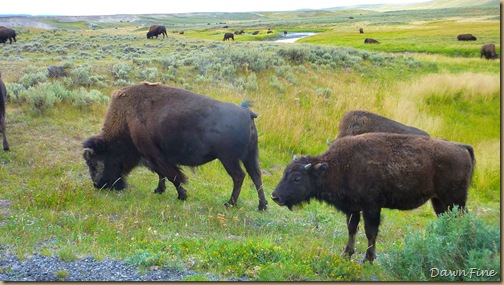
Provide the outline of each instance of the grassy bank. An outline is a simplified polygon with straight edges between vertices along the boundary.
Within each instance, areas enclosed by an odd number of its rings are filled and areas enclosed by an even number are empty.
[[[401,278],[387,272],[379,261],[372,265],[360,265],[367,243],[362,227],[356,242],[357,254],[349,260],[340,256],[347,239],[345,216],[325,204],[313,203],[292,212],[271,203],[267,212],[257,212],[257,195],[250,179],[246,179],[236,208],[226,209],[223,204],[231,194],[232,182],[218,160],[185,172],[189,178],[187,202],[177,201],[175,189],[169,185],[163,195],[153,195],[158,176],[144,168],[136,168],[128,178],[129,186],[125,191],[94,190],[83,159],[81,141],[99,132],[111,90],[145,80],[181,87],[224,101],[239,103],[245,100],[253,100],[252,109],[260,115],[256,122],[259,133],[260,162],[266,195],[272,192],[293,155],[318,154],[326,149],[326,140],[336,137],[339,118],[350,109],[366,109],[427,131],[435,137],[471,144],[475,150],[477,165],[468,200],[469,212],[489,226],[498,226],[500,218],[500,96],[499,61],[480,60],[472,51],[455,54],[456,46],[450,46],[452,52],[446,53],[437,48],[445,39],[436,36],[435,22],[409,24],[410,31],[422,30],[437,43],[423,46],[423,50],[411,50],[408,43],[397,39],[396,47],[411,54],[393,54],[388,50],[372,51],[367,46],[341,47],[334,38],[353,46],[354,35],[323,33],[324,37],[334,39],[330,44],[279,44],[263,42],[225,42],[174,34],[163,40],[144,40],[145,31],[119,29],[83,30],[76,33],[68,30],[27,30],[22,41],[1,47],[5,61],[0,62],[0,69],[10,94],[7,106],[7,131],[11,152],[0,152],[0,199],[8,202],[8,206],[0,209],[0,245],[24,258],[36,252],[69,260],[92,255],[98,258],[120,258],[148,269],[161,266],[215,273],[224,277],[243,276],[260,280],[397,280]],[[423,230],[436,218],[430,203],[412,211],[384,210],[377,245],[377,255],[385,256],[403,245],[403,238],[409,233]],[[49,65],[69,65],[66,77],[49,78],[46,71]],[[489,35],[494,36],[494,23],[489,23]],[[458,25],[458,21],[445,21],[446,25]],[[381,25],[387,31],[395,25]]]

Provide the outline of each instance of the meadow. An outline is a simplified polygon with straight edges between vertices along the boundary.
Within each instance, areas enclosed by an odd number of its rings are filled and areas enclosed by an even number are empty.
[[[260,21],[246,13],[225,15],[227,24],[246,31],[245,36],[237,35],[234,42],[222,42],[225,30],[207,15],[170,18],[143,17],[139,22],[59,22],[48,19],[57,29],[19,28],[18,43],[0,46],[0,72],[9,92],[6,121],[10,152],[0,152],[0,246],[23,259],[37,252],[69,261],[86,257],[122,259],[148,270],[164,267],[201,272],[186,280],[207,280],[206,272],[216,274],[223,279],[241,277],[264,281],[336,281],[394,281],[439,280],[412,269],[400,272],[396,263],[402,253],[402,264],[436,255],[451,241],[429,235],[445,229],[454,240],[461,236],[449,225],[454,223],[450,216],[437,219],[430,203],[411,211],[383,210],[377,245],[378,258],[373,265],[361,263],[368,244],[361,224],[355,254],[350,260],[342,255],[347,238],[345,216],[330,206],[315,201],[292,211],[274,204],[269,197],[293,156],[315,155],[327,149],[326,141],[337,137],[339,119],[349,110],[366,109],[429,132],[433,136],[474,146],[477,163],[468,199],[469,220],[456,223],[489,239],[484,250],[462,252],[464,266],[498,270],[500,279],[500,59],[489,61],[478,57],[481,44],[494,42],[500,55],[500,21],[498,5],[481,7],[389,12],[385,13],[346,11],[264,13]],[[112,90],[142,81],[160,82],[236,104],[251,99],[259,136],[259,159],[269,206],[267,211],[257,211],[257,195],[250,178],[246,177],[237,207],[227,208],[223,205],[231,195],[232,181],[218,160],[194,169],[183,169],[188,177],[188,200],[178,201],[175,189],[170,184],[162,196],[151,193],[157,184],[157,175],[142,167],[136,168],[128,177],[129,187],[123,191],[94,190],[82,154],[82,141],[99,132]],[[267,40],[284,30],[318,32],[294,44],[276,43]],[[167,25],[168,38],[145,39],[148,24],[158,22]],[[66,67],[66,77],[48,77],[47,68],[52,65]],[[456,34],[472,33],[478,37],[477,42],[457,42]],[[430,247],[414,250],[415,238],[426,238]],[[381,40],[381,45],[363,45],[365,36]],[[250,35],[253,30],[262,30],[258,38]],[[364,26],[365,35],[358,34],[359,26]],[[458,248],[475,247],[470,242]],[[276,32],[266,35],[268,27]],[[356,16],[350,24],[348,15]]]

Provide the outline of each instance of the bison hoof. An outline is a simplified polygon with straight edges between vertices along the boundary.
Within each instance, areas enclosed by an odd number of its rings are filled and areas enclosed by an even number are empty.
[[[265,204],[259,204],[258,209],[262,211],[268,210],[267,209],[267,203]]]
[[[366,255],[364,259],[363,258],[363,263],[368,262],[370,262],[370,264],[373,264],[373,262],[376,257],[375,255],[371,255],[367,253],[366,254]]]
[[[187,199],[187,197],[186,193],[181,193],[183,194],[178,194],[178,198],[179,200],[183,200],[183,201]]]
[[[157,188],[152,192],[154,193],[161,194],[165,191],[164,190]]]
[[[224,202],[224,206],[227,208],[231,207],[235,207],[236,205],[236,203],[231,202],[233,201],[229,201],[225,203]]]
[[[355,250],[354,249],[349,247],[345,247],[344,253],[346,256],[351,257],[355,252]]]

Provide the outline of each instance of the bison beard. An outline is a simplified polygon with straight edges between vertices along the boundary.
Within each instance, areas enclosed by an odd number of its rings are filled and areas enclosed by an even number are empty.
[[[347,217],[349,239],[345,248],[345,253],[351,256],[354,252],[354,245],[361,211],[365,222],[364,226],[368,242],[368,247],[364,261],[373,261],[376,256],[375,246],[380,220],[381,208],[405,210],[415,209],[430,200],[437,215],[455,207],[465,208],[468,190],[472,177],[475,163],[474,152],[471,146],[423,136],[380,133],[369,133],[355,136],[348,136],[336,139],[325,153],[314,157],[307,156],[295,160],[288,165],[281,180],[272,194],[272,198],[279,206],[287,206],[290,210],[294,206],[314,199],[328,203],[344,213]]]
[[[85,160],[94,184],[98,188],[110,188],[121,189],[126,187],[125,176],[138,165],[144,165],[159,175],[158,187],[153,192],[160,193],[165,192],[165,180],[172,182],[178,193],[178,199],[185,200],[188,195],[182,185],[187,181],[179,166],[198,166],[218,158],[233,181],[233,189],[231,197],[226,205],[236,206],[245,175],[240,166],[240,160],[255,184],[258,193],[260,210],[265,210],[267,206],[262,187],[262,181],[258,162],[257,133],[254,121],[257,115],[246,108],[229,103],[221,102],[214,99],[185,90],[156,84],[144,83],[116,90],[113,94],[100,135],[88,138],[83,144]]]

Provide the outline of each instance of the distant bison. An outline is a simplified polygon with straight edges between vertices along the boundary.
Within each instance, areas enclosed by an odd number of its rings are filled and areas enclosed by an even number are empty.
[[[255,31],[251,34],[254,35],[260,34],[259,33],[259,31]]]
[[[474,41],[478,39],[471,34],[461,34],[457,36],[457,39],[460,41]]]
[[[317,156],[306,156],[292,161],[286,168],[282,178],[271,197],[279,206],[287,206],[290,210],[294,206],[314,199],[331,204],[346,215],[349,238],[344,253],[351,256],[354,252],[354,246],[361,210],[363,214],[365,232],[368,239],[368,245],[364,261],[373,261],[376,256],[375,246],[380,220],[381,208],[409,210],[419,207],[430,199],[437,216],[457,206],[462,210],[466,207],[467,194],[472,178],[475,164],[474,151],[471,146],[423,136],[383,133],[368,133],[359,135],[339,138],[332,143],[328,150]]]
[[[245,174],[240,166],[241,161],[255,184],[259,198],[259,210],[265,210],[267,205],[262,186],[261,172],[258,163],[258,138],[254,119],[257,115],[245,107],[223,102],[185,90],[161,85],[156,83],[142,83],[117,90],[113,92],[103,125],[100,133],[87,139],[83,144],[84,150],[83,156],[89,168],[90,174],[95,187],[99,188],[122,189],[126,187],[125,178],[137,165],[144,165],[159,175],[159,183],[154,193],[164,193],[166,179],[173,183],[178,193],[178,199],[185,200],[188,195],[182,185],[187,181],[179,166],[199,166],[215,159],[219,159],[233,181],[233,190],[230,200],[225,204],[235,206],[239,197]]]
[[[9,43],[12,44],[12,40],[14,40],[15,43],[16,41],[16,32],[12,29],[2,26],[0,26],[0,43],[6,43],[7,40],[9,40]]]
[[[7,92],[6,87],[4,83],[1,78],[1,72],[0,75],[0,132],[2,133],[3,141],[3,148],[4,152],[9,150],[9,145],[7,141],[6,134],[6,126],[5,117]]]
[[[362,34],[364,33],[363,28],[359,28],[359,33]]]
[[[490,59],[495,59],[499,57],[497,53],[496,52],[495,45],[493,43],[482,45],[480,58],[482,58],[484,56],[487,60]]]
[[[164,39],[167,34],[165,26],[161,25],[152,25],[147,33],[147,38],[149,39],[155,37],[156,37],[157,40],[159,34],[162,34]]]
[[[374,39],[370,38],[366,38],[364,41],[365,44],[379,44],[380,42]]]
[[[427,132],[398,122],[371,112],[360,110],[353,110],[344,114],[344,115],[340,121],[338,129],[338,138],[373,132],[382,132],[404,134],[412,134],[430,136]]]
[[[228,41],[226,40],[232,39],[234,42],[234,37],[233,33],[225,33],[224,36],[223,41]]]

